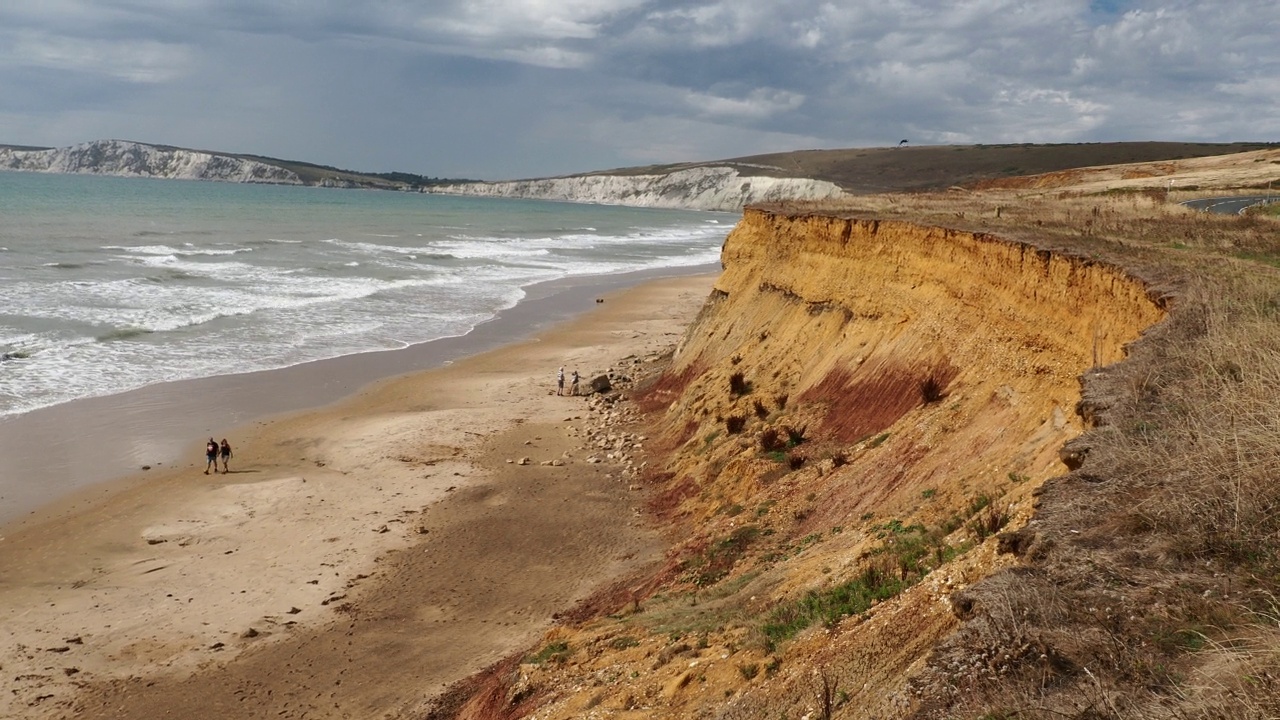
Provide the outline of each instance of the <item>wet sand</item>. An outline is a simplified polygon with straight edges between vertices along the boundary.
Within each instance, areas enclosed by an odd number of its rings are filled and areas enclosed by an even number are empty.
[[[615,294],[579,286],[522,304],[484,341],[498,345],[521,332],[538,335],[434,370],[397,375],[350,394],[344,388],[358,379],[333,370],[328,383],[302,380],[309,367],[240,378],[263,411],[277,389],[308,383],[300,402],[332,390],[336,399],[320,408],[247,423],[234,433],[232,473],[204,476],[200,440],[221,430],[162,428],[153,435],[190,437],[188,459],[87,488],[6,526],[0,545],[0,651],[13,691],[0,698],[0,717],[409,717],[444,686],[537,639],[556,613],[608,580],[637,571],[661,557],[662,541],[643,520],[619,467],[586,462],[585,428],[599,419],[583,398],[557,397],[552,389],[555,367],[578,368],[588,379],[628,357],[648,358],[673,346],[710,291],[713,275],[660,279]],[[588,314],[546,330],[557,314],[579,312],[584,302],[592,308]],[[106,428],[121,431],[118,399]],[[404,363],[430,362],[409,348]]]

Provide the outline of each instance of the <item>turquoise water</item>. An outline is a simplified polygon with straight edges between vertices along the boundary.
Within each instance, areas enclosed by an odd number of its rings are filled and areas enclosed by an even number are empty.
[[[736,215],[371,191],[0,172],[0,358],[0,415],[10,415],[79,398],[112,394],[158,382],[277,368],[352,353],[395,348],[465,333],[521,299],[530,284],[567,277],[714,263]]]

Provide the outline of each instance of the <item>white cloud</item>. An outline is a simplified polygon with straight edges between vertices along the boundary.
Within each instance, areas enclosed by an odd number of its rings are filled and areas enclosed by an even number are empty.
[[[108,134],[139,137],[163,127],[167,142],[217,148],[225,138],[267,154],[281,142],[292,155],[324,162],[341,152],[347,165],[360,165],[355,149],[384,147],[379,156],[402,161],[406,147],[422,147],[422,169],[448,155],[452,175],[466,175],[468,162],[495,177],[504,163],[530,174],[538,162],[563,170],[754,153],[786,146],[829,147],[897,142],[1083,141],[1125,139],[1266,139],[1280,130],[1280,7],[1272,0],[1108,0],[698,0],[383,0],[357,4],[344,0],[43,0],[0,7],[0,92],[7,102],[4,143],[65,144]],[[135,84],[130,93],[103,78]],[[62,137],[73,125],[83,136]]]
[[[497,54],[497,57],[514,61],[519,63],[549,68],[567,69],[572,68],[580,68],[589,64],[591,57],[588,53],[577,52],[552,46],[514,48]]]
[[[603,23],[616,14],[642,6],[645,0],[472,0],[452,9],[426,9],[418,11],[417,27],[427,36],[445,35],[475,39],[527,41],[584,40],[598,37]]]
[[[1223,82],[1217,86],[1223,93],[1254,101],[1273,102],[1280,97],[1280,77],[1274,76],[1267,77],[1257,77],[1235,82]]]
[[[138,41],[119,41],[77,38],[36,32],[21,32],[14,37],[9,51],[0,55],[0,61],[7,65],[36,67],[111,77],[137,83],[162,83],[182,77],[189,64],[189,49],[184,46],[148,40]]]
[[[804,95],[774,88],[756,88],[747,93],[744,97],[733,98],[704,93],[687,93],[687,101],[690,106],[696,109],[699,115],[718,117],[732,117],[748,119],[761,119],[799,108],[804,102]]]
[[[610,147],[616,151],[621,165],[642,165],[683,161],[711,160],[824,146],[821,138],[797,134],[761,131],[723,126],[715,123],[670,116],[653,116],[644,118],[601,117],[594,120],[585,133],[585,140],[593,145]]]

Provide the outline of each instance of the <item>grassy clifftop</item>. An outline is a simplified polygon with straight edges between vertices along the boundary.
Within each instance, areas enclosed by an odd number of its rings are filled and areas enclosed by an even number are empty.
[[[600,174],[654,174],[708,165],[736,167],[745,175],[810,178],[833,182],[852,194],[935,191],[1002,178],[1024,177],[1088,167],[1138,163],[1167,162],[1240,153],[1276,148],[1275,144],[1247,143],[1114,142],[1108,143],[963,145],[812,150],[765,154],[712,162],[649,166],[609,171]]]

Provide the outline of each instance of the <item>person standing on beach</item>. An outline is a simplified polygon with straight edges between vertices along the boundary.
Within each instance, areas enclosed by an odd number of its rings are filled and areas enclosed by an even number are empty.
[[[216,473],[217,470],[217,461],[219,450],[219,445],[211,436],[206,445],[206,452],[207,462],[204,474],[209,474],[209,469],[211,466]]]
[[[564,386],[565,382],[565,375],[564,368],[562,365],[559,369],[557,377],[557,395],[563,395]]]
[[[571,395],[576,396],[579,394],[579,385],[580,375],[576,369],[572,372],[571,381]]]
[[[223,474],[229,473],[229,460],[232,456],[232,450],[226,438],[221,441],[220,452],[223,468]]]

